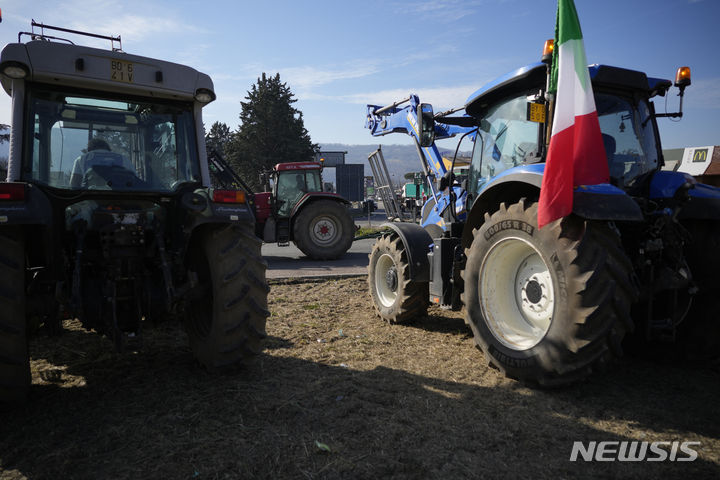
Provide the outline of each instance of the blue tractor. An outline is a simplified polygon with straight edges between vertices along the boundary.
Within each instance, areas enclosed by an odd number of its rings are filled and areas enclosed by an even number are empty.
[[[444,308],[463,309],[476,342],[493,365],[512,378],[539,385],[562,385],[587,377],[593,370],[622,354],[623,347],[674,341],[688,354],[706,359],[719,357],[720,323],[713,315],[720,300],[720,284],[715,277],[720,263],[720,190],[700,183],[685,173],[660,171],[664,162],[656,118],[682,115],[682,94],[690,82],[689,69],[681,69],[675,83],[680,93],[680,112],[656,113],[652,98],[668,94],[673,82],[626,69],[599,64],[589,67],[611,178],[610,184],[580,186],[575,189],[573,213],[540,229],[537,222],[538,201],[551,127],[553,100],[547,91],[550,56],[544,56],[543,61],[520,68],[488,84],[471,95],[462,109],[436,114],[412,95],[402,109],[402,101],[387,107],[368,106],[367,126],[375,136],[401,131],[414,137],[433,196],[424,207],[421,223],[393,223],[371,250],[369,268],[369,291],[377,313],[391,323],[407,321],[426,314],[430,302]],[[448,136],[449,128],[461,129],[475,138],[468,178],[460,183],[438,162],[433,139]]]

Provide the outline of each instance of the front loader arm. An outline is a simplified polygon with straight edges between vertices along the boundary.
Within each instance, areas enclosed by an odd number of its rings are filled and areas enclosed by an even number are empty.
[[[441,154],[434,141],[429,147],[421,147],[418,119],[418,112],[421,104],[417,95],[412,94],[406,98],[387,106],[367,105],[366,128],[370,129],[373,136],[381,136],[393,133],[404,133],[409,135],[414,139],[427,184],[431,190],[434,201],[433,211],[439,216],[445,207],[455,202],[451,199],[451,193],[457,198],[461,213],[465,209],[464,205],[466,194],[459,186],[452,186],[453,181],[448,173],[451,168],[444,162]],[[466,134],[473,131],[475,127],[459,124],[433,122],[435,140],[453,137],[458,134]],[[443,191],[436,191],[435,178],[442,178],[447,176],[449,180],[444,188],[440,182]],[[459,109],[442,113],[443,118]],[[410,104],[403,107],[406,102]],[[438,118],[438,114],[433,117]]]
[[[420,103],[417,95],[412,94],[407,98],[387,106],[367,105],[366,128],[370,129],[373,136],[382,136],[394,133],[404,133],[410,135],[415,141],[419,148],[417,113],[417,108]],[[445,175],[448,170],[445,166],[438,148],[434,143],[429,147],[422,147],[420,151],[424,154],[422,160],[434,176],[441,177]],[[450,138],[459,133],[465,133],[469,129],[462,127],[435,122],[435,139],[441,139]],[[411,103],[403,108],[399,106],[407,102]]]

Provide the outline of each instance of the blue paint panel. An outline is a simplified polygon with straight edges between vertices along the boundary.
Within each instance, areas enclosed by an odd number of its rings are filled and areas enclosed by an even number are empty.
[[[707,198],[720,199],[720,188],[715,187],[705,184],[697,183],[694,188],[690,190],[689,194],[691,197],[702,198]]]
[[[537,163],[537,164],[521,165],[504,171],[492,178],[479,189],[478,193],[478,197],[481,196],[484,191],[497,184],[505,182],[509,176],[525,175],[542,176],[544,171],[545,163]],[[525,182],[529,184],[533,182]]]
[[[545,164],[543,163],[523,165],[506,170],[494,177],[487,183],[483,186],[479,192],[479,197],[485,191],[493,186],[510,180],[509,176],[518,178],[512,178],[512,181],[519,181],[534,185],[540,184],[538,178],[543,176]],[[577,187],[586,193],[608,195],[627,195],[623,190],[610,184],[600,184],[596,185],[584,185]],[[530,181],[531,176],[534,177],[534,181]]]
[[[656,199],[665,198],[672,198],[677,190],[679,188],[687,182],[696,183],[696,180],[688,174],[680,172],[662,171],[657,171],[653,177],[650,184],[650,198]]]
[[[672,83],[670,80],[651,77],[647,77],[648,85],[651,92],[651,97],[657,95],[664,96],[669,89],[672,85]]]
[[[501,77],[485,85],[470,95],[465,103],[467,106],[489,91],[502,84],[541,66],[544,67],[544,63],[538,62],[520,68]]]
[[[626,195],[626,192],[619,188],[613,185],[609,184],[598,184],[596,185],[582,185],[576,188],[576,190],[580,190],[586,193],[592,194],[613,195]]]

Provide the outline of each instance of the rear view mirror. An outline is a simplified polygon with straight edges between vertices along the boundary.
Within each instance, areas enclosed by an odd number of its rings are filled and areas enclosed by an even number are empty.
[[[434,114],[432,105],[423,103],[418,105],[417,110],[419,141],[421,147],[430,147],[434,142],[435,135],[434,124]]]

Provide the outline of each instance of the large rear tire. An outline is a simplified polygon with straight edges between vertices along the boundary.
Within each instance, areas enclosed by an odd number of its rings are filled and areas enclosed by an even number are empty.
[[[0,403],[15,403],[22,402],[27,396],[31,382],[27,337],[25,293],[25,252],[24,237],[19,229],[11,227],[0,228]]]
[[[637,294],[632,279],[632,266],[621,247],[618,236],[607,224],[584,220],[572,215],[537,229],[537,204],[533,203],[527,208],[523,200],[507,208],[504,204],[475,231],[472,246],[466,251],[467,261],[464,273],[466,315],[477,344],[488,357],[490,362],[510,377],[545,386],[560,385],[576,381],[589,375],[595,366],[623,353],[620,344],[626,332],[633,328],[629,309]]]
[[[232,225],[213,229],[203,232],[200,245],[191,260],[190,268],[197,273],[200,286],[207,286],[205,295],[188,301],[185,325],[192,351],[199,362],[210,370],[224,367],[245,361],[259,354],[262,349],[262,341],[266,336],[267,298],[269,290],[265,276],[267,265],[261,255],[261,243],[248,225]]]
[[[426,315],[429,302],[428,282],[416,282],[411,279],[407,255],[401,239],[396,235],[391,235],[382,236],[375,244],[369,256],[368,277],[369,292],[376,311],[379,316],[390,323],[406,322]]]
[[[353,221],[346,207],[339,202],[328,200],[319,200],[304,206],[296,218],[294,224],[294,241],[297,247],[307,256],[316,260],[328,260],[335,259],[343,255],[350,247],[353,241],[354,234]]]

